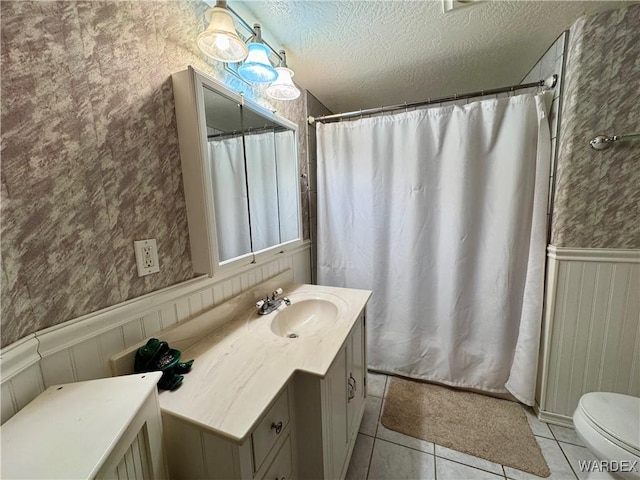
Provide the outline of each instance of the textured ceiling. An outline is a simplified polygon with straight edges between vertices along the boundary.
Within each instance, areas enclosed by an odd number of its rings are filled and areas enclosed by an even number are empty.
[[[273,46],[286,49],[289,66],[295,71],[295,81],[310,91],[330,109],[336,112],[407,102],[518,83],[563,30],[567,29],[580,15],[623,6],[624,2],[602,1],[490,1],[477,3],[443,14],[441,1],[320,1],[298,0],[232,1],[228,3],[248,20],[262,23],[266,39],[271,41]]]

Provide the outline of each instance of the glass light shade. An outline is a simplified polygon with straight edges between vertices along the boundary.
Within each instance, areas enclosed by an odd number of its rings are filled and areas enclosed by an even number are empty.
[[[208,28],[197,37],[197,44],[201,51],[213,59],[224,62],[233,63],[242,61],[247,57],[248,51],[246,44],[240,39],[235,29],[230,13],[224,7],[213,7],[205,14],[209,22]]]
[[[292,78],[294,74],[293,71],[288,68],[282,67],[277,67],[278,76],[277,80],[270,85],[266,90],[266,93],[271,97],[278,100],[293,100],[299,97],[301,92],[293,83]]]
[[[253,83],[269,83],[276,80],[278,76],[278,72],[271,64],[268,57],[269,53],[268,47],[261,43],[251,42],[248,46],[249,52],[247,57],[243,64],[238,69],[239,75],[246,80]]]

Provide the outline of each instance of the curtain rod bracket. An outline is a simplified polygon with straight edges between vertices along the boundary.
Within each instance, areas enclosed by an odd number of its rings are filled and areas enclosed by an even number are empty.
[[[616,135],[609,136],[603,135],[599,135],[592,139],[589,143],[592,149],[600,151],[608,149],[615,141],[625,140],[629,140],[637,138],[640,138],[640,133],[634,133],[636,134]]]
[[[543,81],[541,86],[543,86],[547,88],[553,88],[557,85],[558,75],[554,74],[548,77]]]

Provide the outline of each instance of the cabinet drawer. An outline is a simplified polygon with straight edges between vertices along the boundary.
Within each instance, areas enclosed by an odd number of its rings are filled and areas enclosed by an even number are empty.
[[[264,477],[264,480],[291,480],[292,468],[291,436],[286,438],[286,439],[276,457],[273,461]]]
[[[252,434],[252,444],[254,464],[254,471],[258,471],[270,451],[280,436],[284,435],[285,430],[289,423],[290,414],[289,410],[288,387],[281,394],[276,401],[256,427]]]

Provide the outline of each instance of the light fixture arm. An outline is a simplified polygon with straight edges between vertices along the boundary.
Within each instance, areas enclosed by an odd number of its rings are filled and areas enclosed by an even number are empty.
[[[247,44],[251,43],[252,42],[261,43],[265,43],[262,39],[261,25],[257,23],[254,23],[252,30],[254,32],[252,36],[247,40]]]
[[[255,29],[248,24],[232,7],[226,6],[227,10],[247,29],[253,33],[253,36],[249,38],[248,43],[255,37],[256,33]],[[262,39],[262,43],[267,46],[276,57],[281,61],[281,56],[269,43]],[[216,0],[219,1],[225,1],[223,0]]]
[[[276,81],[269,86],[266,90],[267,95],[277,100],[293,100],[299,97],[301,93],[299,89],[295,85],[292,80],[294,73],[286,64],[286,54],[284,50],[279,50],[280,60],[278,67],[276,69],[278,72],[278,77]]]
[[[280,60],[278,66],[279,67],[288,68],[286,61],[286,55],[285,50],[279,50],[279,54]]]

